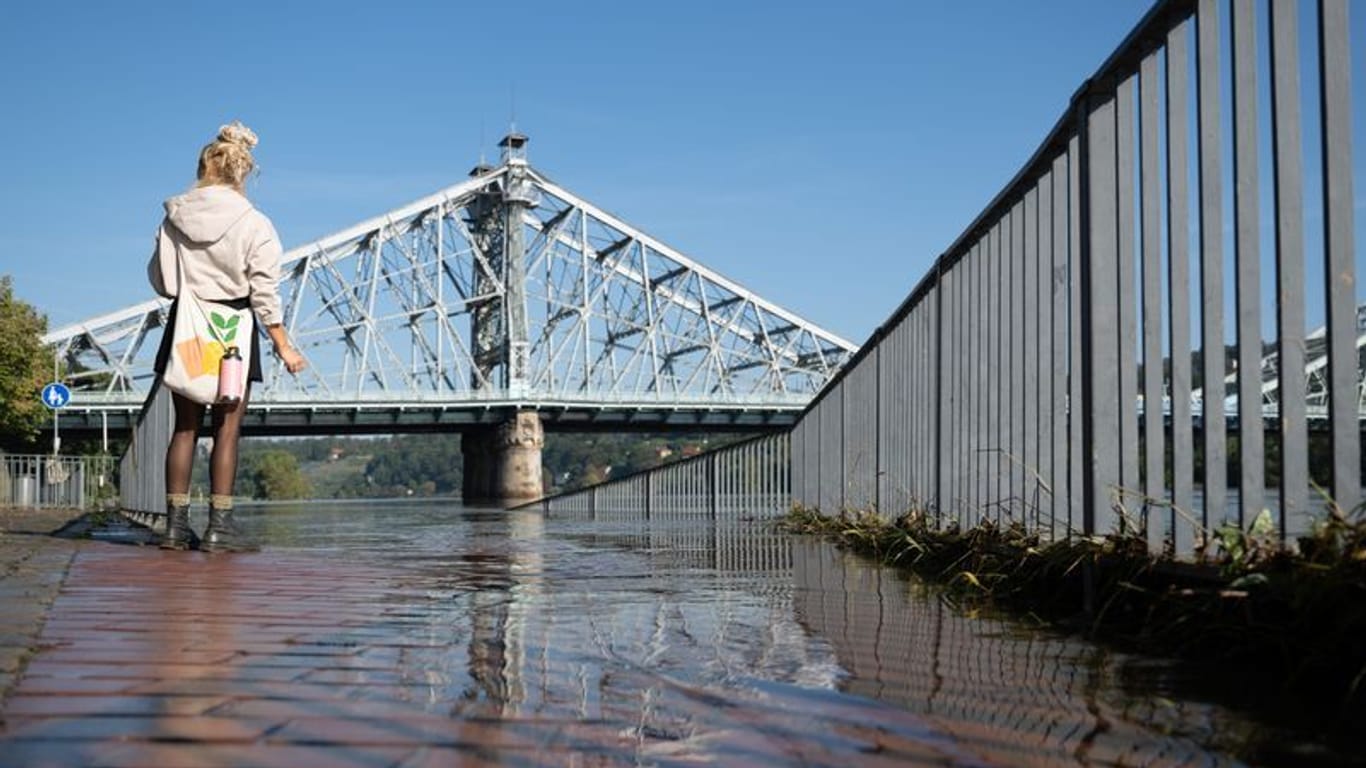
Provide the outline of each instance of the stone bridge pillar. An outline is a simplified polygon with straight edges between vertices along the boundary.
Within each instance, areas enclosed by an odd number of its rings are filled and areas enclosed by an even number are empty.
[[[499,426],[464,433],[462,440],[464,475],[462,495],[466,502],[511,505],[540,498],[543,492],[541,455],[544,444],[544,431],[538,415],[533,411],[517,411]]]

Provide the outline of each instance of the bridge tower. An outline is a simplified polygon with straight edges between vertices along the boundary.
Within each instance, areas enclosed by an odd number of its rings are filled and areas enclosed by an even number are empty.
[[[469,226],[477,247],[489,257],[476,274],[476,295],[471,308],[471,346],[475,364],[470,385],[476,390],[493,384],[514,399],[530,395],[530,349],[527,313],[525,216],[540,203],[540,196],[527,174],[526,148],[528,137],[513,130],[499,142],[507,172],[502,184],[483,193],[471,208]],[[463,495],[466,501],[509,503],[538,498],[542,493],[541,451],[545,441],[541,420],[534,410],[514,409],[498,426],[466,432],[461,439],[464,464]],[[492,169],[481,164],[471,171],[471,176],[482,175]]]

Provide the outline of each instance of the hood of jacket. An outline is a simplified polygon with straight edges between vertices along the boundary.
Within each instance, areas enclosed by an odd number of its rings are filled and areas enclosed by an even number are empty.
[[[226,186],[213,185],[194,189],[187,193],[170,198],[164,204],[168,220],[190,240],[197,243],[212,244],[220,240],[229,229],[252,210],[252,205],[243,195]]]

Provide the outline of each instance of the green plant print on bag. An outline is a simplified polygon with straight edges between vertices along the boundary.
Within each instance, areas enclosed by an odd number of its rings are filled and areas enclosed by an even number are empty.
[[[209,329],[213,338],[226,346],[230,342],[235,339],[241,315],[233,315],[226,317],[215,312],[210,312],[211,325]]]

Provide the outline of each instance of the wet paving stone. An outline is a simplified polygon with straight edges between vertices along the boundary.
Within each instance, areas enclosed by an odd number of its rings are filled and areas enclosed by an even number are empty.
[[[15,633],[29,653],[0,710],[0,765],[124,765],[770,765],[863,766],[1237,765],[1275,730],[1244,714],[1132,682],[1140,666],[1150,682],[1156,665],[1000,619],[960,613],[917,583],[811,540],[790,538],[757,521],[666,520],[593,522],[439,505],[306,505],[246,509],[244,520],[265,545],[259,554],[211,555],[108,543],[32,540],[36,573],[51,607],[35,613],[21,602],[22,577],[0,584],[0,637]]]

